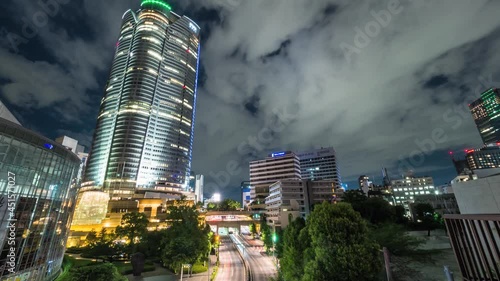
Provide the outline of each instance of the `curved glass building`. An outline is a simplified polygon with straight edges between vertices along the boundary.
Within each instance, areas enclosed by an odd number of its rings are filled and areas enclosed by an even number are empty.
[[[200,46],[199,37],[200,26],[187,17],[178,15],[171,11],[171,7],[162,0],[143,0],[140,9],[136,11],[129,10],[125,12],[113,62],[98,116],[91,150],[88,161],[82,190],[101,190],[109,194],[111,200],[125,198],[132,198],[137,189],[172,191],[184,191],[188,188],[191,165],[198,68]]]
[[[57,275],[61,267],[65,249],[65,244],[69,233],[72,213],[74,209],[76,193],[75,184],[81,161],[76,155],[54,141],[50,140],[7,120],[0,118],[0,244],[1,248],[0,259],[0,280],[23,280],[38,281],[53,280]]]

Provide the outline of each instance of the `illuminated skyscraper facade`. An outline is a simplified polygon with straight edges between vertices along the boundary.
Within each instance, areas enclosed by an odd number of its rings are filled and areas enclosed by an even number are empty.
[[[200,45],[199,26],[188,17],[175,14],[166,2],[159,0],[143,0],[139,10],[125,12],[111,70],[99,111],[96,128],[85,174],[82,190],[102,190],[110,194],[110,199],[131,198],[137,190],[185,191],[188,187],[191,167],[193,136],[195,117],[197,79]]]
[[[488,144],[495,143],[500,141],[500,89],[490,89],[485,92],[481,94],[481,98],[480,98],[469,105],[470,110],[484,144]]]

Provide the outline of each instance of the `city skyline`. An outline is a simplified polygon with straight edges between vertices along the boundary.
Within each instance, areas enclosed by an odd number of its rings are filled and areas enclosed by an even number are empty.
[[[301,150],[330,146],[335,147],[342,179],[353,189],[359,176],[366,174],[377,182],[382,182],[381,167],[387,167],[390,175],[397,175],[401,167],[413,168],[416,174],[433,176],[436,186],[452,179],[455,174],[448,152],[480,147],[482,143],[467,105],[488,89],[500,86],[500,74],[496,68],[500,58],[493,50],[499,42],[500,20],[493,15],[499,4],[494,2],[454,2],[453,6],[434,4],[420,4],[402,0],[394,10],[383,1],[370,6],[364,3],[339,1],[320,1],[308,4],[277,2],[264,6],[263,2],[215,1],[197,3],[193,1],[168,1],[174,8],[199,23],[206,36],[202,36],[201,71],[197,121],[193,153],[193,170],[205,176],[207,194],[214,191],[214,175],[236,165],[238,172],[226,184],[217,184],[223,192],[234,190],[233,198],[239,198],[239,183],[248,179],[248,162],[276,151]],[[74,9],[78,4],[68,0],[51,14],[44,26],[38,27],[35,35],[16,45],[8,40],[3,40],[0,57],[6,63],[0,66],[0,88],[2,100],[23,125],[53,139],[61,135],[67,135],[83,143],[89,149],[99,105],[109,72],[122,15],[129,7],[138,7],[141,1],[87,1],[82,9]],[[7,12],[7,18],[2,20],[4,39],[10,33],[23,36],[24,18],[32,21],[32,15],[43,9],[34,1],[17,1],[0,4]],[[474,19],[478,24],[470,27],[463,18]],[[445,33],[447,40],[438,40]],[[392,48],[383,48],[389,42]],[[8,65],[18,65],[15,70]]]

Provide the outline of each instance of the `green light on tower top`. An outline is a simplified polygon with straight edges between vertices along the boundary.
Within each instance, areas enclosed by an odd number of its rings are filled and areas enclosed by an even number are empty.
[[[170,11],[172,9],[170,5],[166,4],[164,1],[160,0],[143,0],[141,4],[141,7],[145,5],[157,5]]]

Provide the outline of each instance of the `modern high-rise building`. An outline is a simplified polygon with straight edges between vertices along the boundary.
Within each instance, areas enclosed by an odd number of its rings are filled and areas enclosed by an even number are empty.
[[[470,110],[484,144],[488,144],[493,143],[500,141],[500,93],[499,89],[492,88],[481,94],[481,98],[473,102],[469,106]]]
[[[176,193],[188,190],[191,165],[197,89],[197,81],[200,46],[200,28],[194,21],[185,16],[181,16],[173,12],[170,6],[162,0],[143,0],[139,10],[129,10],[124,13],[120,32],[110,73],[101,103],[91,149],[85,174],[82,190],[101,190],[109,194],[111,200],[127,198],[132,198],[134,193],[138,191],[146,192],[155,190]]]
[[[0,118],[0,186],[0,280],[15,280],[48,281],[54,280],[60,272],[65,250],[65,244],[69,234],[71,219],[74,210],[77,186],[76,178],[80,165],[80,161],[76,155],[63,146],[55,142],[6,119]]]
[[[243,209],[247,209],[249,205],[251,202],[251,188],[250,181],[243,181],[240,186],[242,194],[242,205]]]
[[[336,155],[335,150],[331,147],[327,148],[324,148],[307,151],[299,152],[296,153],[300,160],[300,164],[301,174],[302,179],[309,179],[315,181],[321,180],[325,180],[334,181],[339,188],[341,185],[341,180],[337,163]]]
[[[196,202],[203,202],[204,200],[204,194],[203,196],[204,188],[204,176],[202,175],[196,175],[195,178],[195,184],[194,193],[195,191]]]
[[[300,161],[296,154],[290,151],[285,152],[277,152],[269,154],[267,158],[250,162],[250,174],[251,196],[252,204],[251,208],[255,210],[265,210],[265,199],[269,194],[269,186],[278,181],[288,179],[301,179],[300,166]]]

